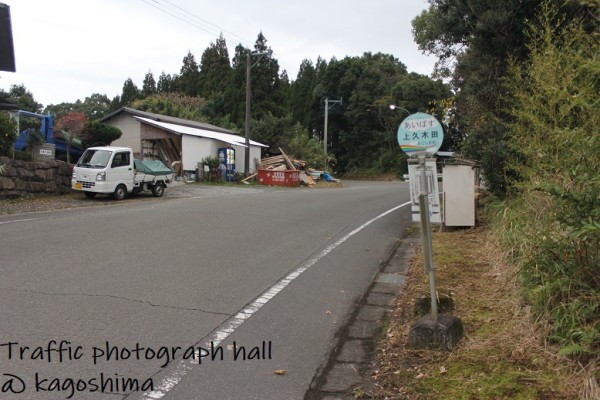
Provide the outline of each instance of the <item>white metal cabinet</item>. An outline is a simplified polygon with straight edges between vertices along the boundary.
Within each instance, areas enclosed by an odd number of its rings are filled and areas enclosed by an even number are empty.
[[[466,161],[460,162],[444,164],[443,170],[444,210],[444,222],[446,226],[476,226],[476,213],[477,199],[479,187],[479,169],[474,163]]]

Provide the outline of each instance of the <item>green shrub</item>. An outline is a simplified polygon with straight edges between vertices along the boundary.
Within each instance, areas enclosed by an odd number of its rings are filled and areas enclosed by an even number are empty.
[[[17,127],[15,123],[7,112],[0,111],[0,156],[10,156],[12,146],[17,138]]]
[[[562,353],[582,359],[597,358],[600,351],[600,197],[600,136],[598,130],[600,123],[600,106],[598,101],[600,66],[598,42],[574,22],[556,21],[556,14],[548,8],[541,19],[539,28],[531,30],[530,57],[525,64],[513,66],[507,86],[513,96],[513,123],[510,127],[512,149],[519,155],[512,160],[511,167],[522,179],[512,185],[512,198],[500,204],[501,212],[496,222],[497,233],[511,260],[520,266],[520,277],[526,301],[530,303],[538,316],[543,316],[550,327],[549,338],[560,344]]]
[[[216,156],[208,156],[202,159],[202,164],[209,167],[209,172],[204,175],[204,180],[207,181],[219,180],[220,176],[219,171],[219,158]]]

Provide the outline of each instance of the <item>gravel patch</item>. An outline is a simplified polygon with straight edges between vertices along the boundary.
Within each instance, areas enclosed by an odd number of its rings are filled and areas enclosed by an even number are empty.
[[[73,191],[63,195],[34,195],[13,199],[0,199],[0,215],[14,214],[62,209],[113,205],[117,202],[111,196],[99,195],[93,199],[87,199],[82,192]],[[156,198],[149,192],[127,197],[126,202],[139,202],[158,201],[166,199],[197,197],[208,197],[233,196],[243,194],[259,193],[286,189],[264,186],[216,185],[188,184],[176,182],[169,185],[161,199]]]

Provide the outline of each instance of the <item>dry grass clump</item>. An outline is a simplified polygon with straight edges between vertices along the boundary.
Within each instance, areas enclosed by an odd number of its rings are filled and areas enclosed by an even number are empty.
[[[407,286],[397,300],[395,311],[389,320],[385,337],[378,346],[372,374],[372,387],[363,390],[370,398],[379,399],[544,399],[552,400],[581,399],[598,399],[597,366],[589,366],[583,369],[568,359],[558,355],[557,349],[546,344],[544,326],[533,321],[530,309],[521,304],[518,284],[515,278],[516,270],[502,262],[502,258],[484,228],[447,232],[435,232],[433,241],[438,295],[451,295],[456,309],[451,313],[460,318],[464,326],[465,335],[453,352],[414,350],[405,348],[411,323],[418,319],[414,314],[414,301],[420,295],[427,295],[429,291],[421,253],[412,259]]]

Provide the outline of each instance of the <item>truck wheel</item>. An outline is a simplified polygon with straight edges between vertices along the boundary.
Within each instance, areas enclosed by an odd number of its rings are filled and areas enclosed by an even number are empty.
[[[127,190],[125,186],[123,185],[118,185],[115,190],[113,194],[113,198],[116,200],[124,200],[127,194]]]
[[[91,199],[95,198],[95,197],[97,193],[93,192],[85,191],[84,194],[86,198]]]
[[[160,182],[156,184],[151,188],[154,197],[162,197],[162,196],[164,193],[164,186],[162,182]]]

